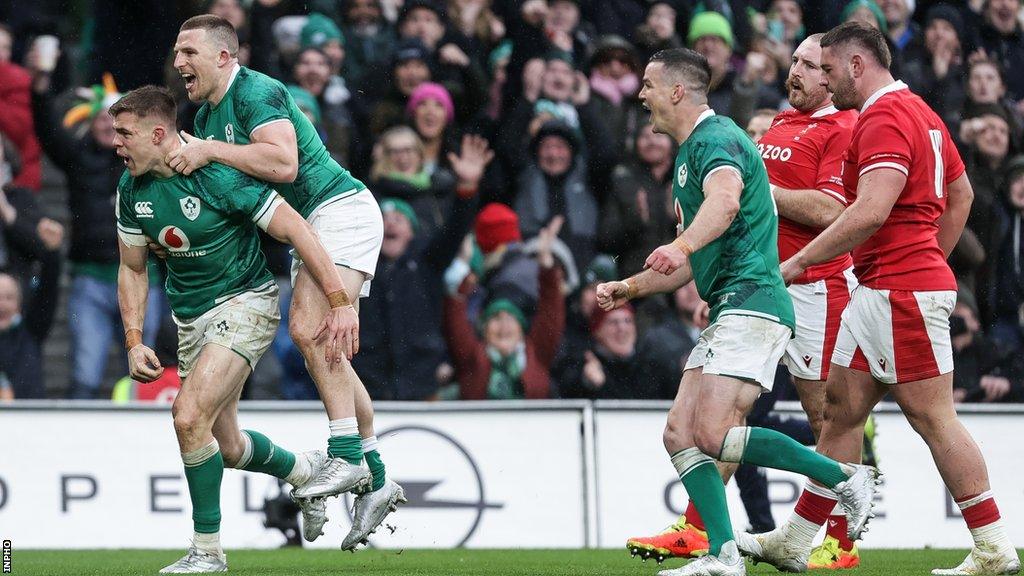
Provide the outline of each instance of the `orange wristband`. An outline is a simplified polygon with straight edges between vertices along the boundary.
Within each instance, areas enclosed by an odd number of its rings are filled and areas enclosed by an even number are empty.
[[[333,309],[348,306],[352,304],[345,289],[343,288],[327,295],[329,306]]]
[[[130,329],[125,332],[125,346],[126,350],[130,350],[136,346],[142,343],[142,331],[138,329]]]
[[[685,240],[684,240],[682,236],[678,236],[672,243],[683,252],[688,257],[693,254],[694,250],[692,246]]]
[[[634,277],[630,277],[624,281],[627,287],[627,299],[632,300],[637,296],[639,289],[636,279]]]

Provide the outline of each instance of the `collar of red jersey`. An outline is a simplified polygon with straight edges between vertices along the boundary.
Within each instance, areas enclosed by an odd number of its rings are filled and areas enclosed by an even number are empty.
[[[818,118],[830,115],[838,112],[838,110],[835,106],[831,104],[818,110],[811,114],[811,118]]]
[[[713,109],[709,108],[701,113],[696,120],[693,128],[695,129],[700,123],[716,114]]]
[[[892,83],[882,87],[869,97],[865,102],[860,111],[862,114],[873,104],[884,95],[888,93],[908,88],[906,84],[899,80],[897,80]]]

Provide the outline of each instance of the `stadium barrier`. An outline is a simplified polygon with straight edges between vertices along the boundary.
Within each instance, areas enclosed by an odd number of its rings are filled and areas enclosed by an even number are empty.
[[[375,546],[393,548],[542,548],[621,547],[628,536],[653,532],[672,522],[685,504],[685,494],[660,443],[667,402],[533,401],[517,402],[379,403],[376,424],[389,474],[404,486],[410,500],[371,541]],[[190,506],[167,406],[141,405],[116,407],[106,403],[45,401],[0,405],[0,536],[23,548],[182,548],[191,532]],[[877,409],[877,451],[886,480],[865,548],[964,547],[970,540],[957,509],[943,487],[924,444],[892,405]],[[1024,406],[965,406],[960,415],[983,449],[1006,526],[1014,542],[1024,543],[1024,449],[1019,439]],[[285,541],[279,531],[263,528],[262,501],[278,492],[277,483],[265,476],[230,470],[225,473],[222,495],[223,540],[226,547],[277,547]],[[241,425],[264,433],[289,450],[306,450],[321,447],[328,430],[320,404],[309,402],[242,402]],[[769,471],[770,493],[777,522],[787,517],[803,483],[795,474]],[[340,498],[329,501],[330,524],[313,547],[337,547],[348,529],[350,500]],[[727,491],[737,528],[747,522],[735,487]],[[800,414],[797,403],[780,403],[782,413]]]

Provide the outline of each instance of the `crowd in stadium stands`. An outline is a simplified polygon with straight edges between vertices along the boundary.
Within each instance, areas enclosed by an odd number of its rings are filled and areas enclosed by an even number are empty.
[[[104,111],[122,92],[147,84],[167,85],[179,95],[179,127],[190,133],[197,107],[185,98],[183,82],[169,62],[179,23],[205,10],[230,20],[240,34],[239,62],[281,80],[318,130],[332,156],[370,187],[385,214],[385,239],[371,294],[362,301],[362,350],[353,362],[375,400],[558,398],[670,398],[702,325],[694,286],[606,313],[595,306],[595,284],[638,272],[650,251],[674,238],[676,219],[670,199],[675,143],[651,130],[637,97],[645,61],[659,49],[687,46],[705,55],[712,71],[710,106],[754,131],[787,105],[784,87],[792,52],[802,38],[853,18],[878,27],[890,41],[894,72],[939,113],[956,139],[976,195],[966,229],[950,260],[961,286],[951,325],[956,361],[956,395],[960,401],[996,402],[1024,400],[1024,12],[1021,0],[971,0],[947,3],[902,0],[338,0],[81,1],[15,0],[0,8],[0,398],[110,397],[107,359],[121,341],[116,284],[118,256],[114,222],[115,184],[124,167],[112,150],[112,123]],[[283,320],[280,336],[255,374],[270,369],[277,396],[296,400],[316,395]],[[42,349],[59,306],[68,310],[70,382],[43,382]],[[146,339],[164,350],[174,350],[169,311],[160,294],[160,263],[154,257]],[[44,155],[66,178],[68,219],[59,223],[39,194]],[[288,310],[288,251],[268,239],[265,247]]]

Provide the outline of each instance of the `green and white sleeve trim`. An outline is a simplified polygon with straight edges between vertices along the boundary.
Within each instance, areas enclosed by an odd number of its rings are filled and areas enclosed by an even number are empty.
[[[126,245],[140,247],[147,246],[147,240],[140,229],[129,228],[119,223],[118,222],[117,227],[118,236]]]
[[[284,203],[284,199],[278,193],[273,192],[266,201],[256,212],[252,218],[253,222],[262,230],[267,231],[273,216],[277,209]]]
[[[290,122],[290,118],[284,117],[270,120],[258,125],[251,130],[249,134],[251,140],[253,134],[254,134],[260,129],[264,127],[275,123],[282,122]]]
[[[722,170],[730,170],[734,171],[742,183],[742,179],[743,181],[742,173],[737,167],[730,164],[723,164],[709,170],[706,174],[702,182],[702,189],[706,188],[709,178],[715,173]]]

